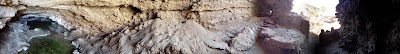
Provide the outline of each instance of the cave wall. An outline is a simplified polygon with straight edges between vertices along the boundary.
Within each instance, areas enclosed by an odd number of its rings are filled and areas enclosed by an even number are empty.
[[[305,20],[303,16],[290,12],[293,0],[0,0],[0,13],[1,17],[0,29],[3,27],[10,28],[9,24],[15,23],[20,16],[31,15],[44,16],[53,21],[65,27],[67,31],[63,34],[71,39],[72,43],[78,49],[73,53],[94,54],[99,54],[103,53],[108,54],[131,54],[148,53],[152,54],[161,53],[180,53],[189,54],[193,53],[208,54],[228,54],[232,53],[257,54],[262,54],[266,53],[275,54],[283,53],[288,54],[310,54],[314,53],[317,37],[309,37],[309,22]],[[11,50],[5,49],[11,40],[5,40],[13,34],[7,36],[0,36],[1,40],[0,45],[6,47],[0,47],[0,53],[19,53],[13,49]],[[0,31],[5,33],[9,31]]]
[[[379,1],[371,0],[339,0],[340,3],[337,6],[337,11],[338,13],[336,15],[339,19],[341,25],[342,25],[340,29],[338,30],[339,32],[339,37],[341,37],[340,44],[340,48],[342,48],[346,51],[350,53],[363,54],[367,53],[368,54],[372,53],[375,54],[399,53],[398,50],[399,46],[395,46],[399,44],[399,36],[397,31],[399,26],[399,17],[400,19],[399,12],[400,7],[399,4],[400,4],[398,0],[383,0]]]
[[[0,10],[1,19],[0,27],[10,28],[9,24],[15,23],[20,16],[31,15],[44,16],[53,21],[65,27],[66,31],[64,35],[71,38],[72,44],[78,48],[74,53],[93,54],[99,54],[103,53],[108,54],[118,54],[149,53],[153,54],[160,53],[206,53],[210,54],[237,53],[260,54],[264,53],[263,49],[255,42],[259,41],[262,43],[267,44],[270,46],[260,45],[264,47],[273,47],[268,50],[280,49],[277,51],[267,51],[265,52],[278,53],[289,53],[293,54],[298,53],[302,53],[306,54],[313,53],[313,44],[303,44],[310,39],[307,35],[309,26],[307,21],[303,20],[301,16],[290,14],[291,4],[291,0],[0,0]],[[19,53],[15,50],[8,50],[6,47],[11,41],[5,38],[10,37],[14,35],[9,35],[2,39],[1,40],[0,45],[5,47],[0,47],[0,53]],[[272,33],[263,33],[263,38],[259,38],[262,29],[269,29],[264,32],[274,32]],[[266,23],[270,26],[261,28]],[[1,31],[6,34],[7,31]],[[283,45],[275,44],[276,43],[284,44]],[[0,36],[2,38],[6,36]]]

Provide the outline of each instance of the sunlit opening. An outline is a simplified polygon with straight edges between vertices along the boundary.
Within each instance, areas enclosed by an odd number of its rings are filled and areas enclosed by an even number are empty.
[[[336,9],[336,5],[340,2],[337,0],[293,0],[293,6],[291,12],[293,12],[302,15],[306,17],[305,20],[308,20],[310,23],[310,32],[311,32],[318,35],[321,31],[321,29],[330,31],[332,27],[335,29],[341,28],[339,27],[341,26],[338,21],[339,20],[335,17]]]

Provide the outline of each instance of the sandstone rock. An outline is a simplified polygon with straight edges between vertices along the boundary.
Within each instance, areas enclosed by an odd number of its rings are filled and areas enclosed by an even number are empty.
[[[252,2],[256,1],[254,0],[201,0],[195,4],[194,5],[192,8],[192,11],[197,11],[212,10],[219,10],[233,8],[245,8],[252,7],[254,6]]]
[[[0,6],[0,17],[1,15],[0,20],[0,28],[1,30],[4,26],[5,27],[6,22],[7,22],[13,17],[14,17],[18,9],[17,9],[13,7]]]
[[[255,32],[251,30],[253,29],[249,28],[244,28],[246,29],[242,31],[244,32],[237,34],[239,35],[234,38],[232,38],[230,46],[236,50],[241,51],[247,50],[255,46],[252,46],[255,44],[256,40]],[[248,36],[249,35],[251,36]]]

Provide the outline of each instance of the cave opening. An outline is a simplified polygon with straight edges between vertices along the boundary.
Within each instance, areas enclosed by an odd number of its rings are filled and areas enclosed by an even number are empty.
[[[339,23],[338,18],[336,16],[336,7],[339,2],[339,0],[293,0],[292,4],[293,4],[291,12],[293,12],[300,15],[304,16],[304,20],[305,20],[309,21],[310,27],[309,31],[312,33],[317,34],[317,37],[321,32],[321,30],[326,31],[331,31],[332,27],[334,29],[338,29],[342,26]]]
[[[322,54],[346,54],[347,51],[341,49],[340,46],[340,42],[341,38],[338,31],[341,26],[343,25],[339,24],[339,18],[337,15],[338,11],[336,11],[337,7],[339,3],[339,0],[293,0],[292,5],[293,5],[291,11],[292,13],[297,14],[303,16],[303,19],[308,21],[309,23],[309,35],[307,36],[315,37],[316,39],[316,43],[315,52],[313,53]]]
[[[28,25],[30,30],[37,28],[48,29],[50,28],[47,26],[50,26],[52,22],[44,21],[27,21],[27,25]]]
[[[25,50],[20,52],[22,54],[70,54],[76,48],[71,44],[71,40],[65,39],[65,35],[62,33],[64,33],[66,29],[62,26],[58,24],[59,23],[53,21],[46,16],[36,15],[24,15],[18,19],[21,25],[22,23],[22,30],[26,30],[29,32],[22,32],[27,35],[26,36],[30,37],[27,42],[29,43],[29,44]],[[33,33],[28,31],[32,31],[33,29]]]

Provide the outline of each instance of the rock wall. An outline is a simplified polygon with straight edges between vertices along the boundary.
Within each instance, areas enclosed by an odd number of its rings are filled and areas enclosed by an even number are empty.
[[[339,0],[340,2],[337,7],[337,11],[338,13],[336,15],[339,19],[341,25],[342,25],[340,29],[337,29],[338,33],[337,33],[340,38],[340,44],[339,42],[340,48],[349,53],[362,54],[395,54],[399,53],[398,50],[399,47],[394,45],[400,44],[395,40],[399,40],[397,33],[398,24],[399,18],[398,13],[400,8],[398,8],[399,4],[399,1],[393,0],[378,1],[368,0]]]
[[[295,14],[290,13],[291,5],[291,0],[0,0],[1,7],[0,8],[0,28],[2,28],[9,24],[16,22],[22,16],[30,15],[43,16],[61,25],[66,28],[66,32],[62,32],[71,40],[73,45],[78,48],[74,53],[93,54],[129,54],[146,53],[150,54],[163,53],[205,54],[236,53],[253,54],[276,53],[287,53],[291,54],[302,53],[306,54],[313,53],[314,43],[312,38],[307,36],[308,34],[308,22],[302,19],[302,17]],[[16,51],[10,50],[0,47],[2,53],[19,53]],[[270,50],[272,49],[281,49],[278,51],[265,52],[265,50]],[[11,40],[2,40],[3,44],[1,45],[7,44]],[[275,45],[275,43],[280,43],[288,46]],[[265,31],[268,33],[261,33],[261,31]],[[263,47],[273,47],[271,48],[261,48]]]

